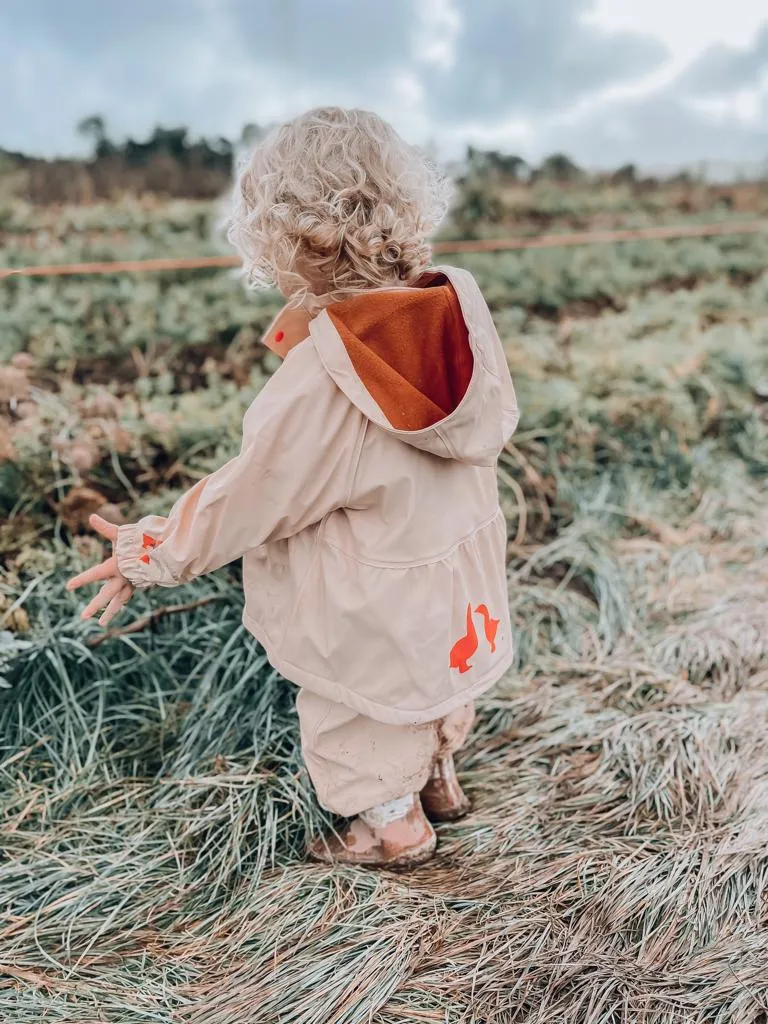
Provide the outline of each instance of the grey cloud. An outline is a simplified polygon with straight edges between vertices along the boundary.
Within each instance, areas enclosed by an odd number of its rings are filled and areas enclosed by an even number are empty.
[[[662,169],[708,161],[717,164],[747,165],[768,160],[768,98],[764,103],[759,124],[747,124],[735,118],[719,119],[693,108],[670,90],[644,99],[622,102],[600,110],[572,125],[544,133],[539,141],[540,153],[563,148],[579,161],[590,166],[614,167],[632,162],[645,167]]]
[[[73,56],[96,61],[129,54],[132,46],[164,46],[181,30],[186,21],[199,24],[205,13],[205,4],[197,0],[132,0],[128,3],[106,3],[102,0],[67,0],[66,4],[46,0],[23,0],[0,9],[0,26],[19,43],[53,44]]]
[[[381,3],[356,3],[352,0],[325,0],[321,3],[295,0],[281,0],[280,4],[264,4],[235,0],[227,0],[225,6],[234,29],[233,36],[240,41],[240,55],[246,59],[289,64],[297,83],[318,84],[333,81],[345,81],[360,87],[375,81],[381,88],[393,70],[406,68],[412,64],[413,29],[418,17],[418,4],[413,0],[387,0]]]
[[[606,105],[571,126],[554,131],[540,139],[540,145],[569,149],[586,163],[613,166],[628,162],[640,162],[646,166],[668,167],[699,162],[739,165],[768,164],[768,89],[764,93],[753,118],[747,122],[734,114],[722,116],[695,101],[727,98],[739,89],[757,85],[768,69],[768,20],[757,33],[753,43],[744,50],[720,46],[709,49],[665,88],[649,96]]]
[[[429,107],[436,117],[448,121],[492,122],[500,116],[527,116],[559,108],[598,88],[651,71],[665,59],[665,49],[657,41],[637,35],[620,34],[606,35],[582,22],[582,15],[593,6],[589,0],[487,0],[483,3],[461,0],[457,3],[464,25],[455,68],[431,76],[429,83]]]
[[[721,45],[711,49],[702,55],[682,77],[679,82],[680,89],[686,92],[703,96],[716,96],[756,84],[763,74],[768,73],[768,19],[756,36],[754,44],[743,51]]]

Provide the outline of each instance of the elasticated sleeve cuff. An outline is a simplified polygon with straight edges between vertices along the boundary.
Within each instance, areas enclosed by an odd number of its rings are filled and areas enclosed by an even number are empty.
[[[152,551],[144,546],[143,542],[142,527],[138,524],[131,524],[118,527],[117,543],[115,549],[119,571],[136,589],[144,589],[157,584],[158,578],[157,566],[152,566]]]

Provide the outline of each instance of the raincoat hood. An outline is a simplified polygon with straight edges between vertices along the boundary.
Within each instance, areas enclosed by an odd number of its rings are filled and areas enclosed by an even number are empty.
[[[517,425],[518,411],[507,363],[487,306],[470,273],[456,268],[438,267],[423,276],[416,287],[384,289],[365,293],[327,307],[309,323],[309,332],[326,370],[341,391],[368,419],[410,446],[438,456],[480,466],[492,465]]]

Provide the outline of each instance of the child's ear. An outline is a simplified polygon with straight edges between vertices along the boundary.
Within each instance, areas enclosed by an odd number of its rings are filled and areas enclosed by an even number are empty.
[[[267,329],[263,338],[263,343],[273,352],[282,358],[296,345],[307,338],[309,334],[309,323],[312,318],[304,309],[290,308],[286,306],[278,314]]]

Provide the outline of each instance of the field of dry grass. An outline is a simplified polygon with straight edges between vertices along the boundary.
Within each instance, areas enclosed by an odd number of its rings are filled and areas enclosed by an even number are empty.
[[[509,591],[519,659],[508,679],[485,700],[459,770],[476,810],[463,822],[440,828],[439,858],[408,876],[311,866],[302,859],[307,835],[324,821],[301,766],[292,687],[272,672],[259,648],[241,629],[237,566],[176,592],[142,593],[116,627],[143,626],[108,637],[78,620],[79,601],[61,583],[99,549],[82,528],[87,511],[104,506],[115,520],[166,508],[175,495],[237,448],[241,414],[272,368],[256,344],[277,300],[244,296],[227,274],[5,282],[0,325],[0,846],[0,1019],[21,1023],[424,1024],[765,1024],[768,1019],[768,630],[764,601],[768,579],[768,284],[765,236],[460,258],[475,272],[491,303],[517,385],[524,419],[498,470],[509,527]],[[184,218],[175,205],[173,217],[154,211],[156,243],[129,242],[154,255]]]

